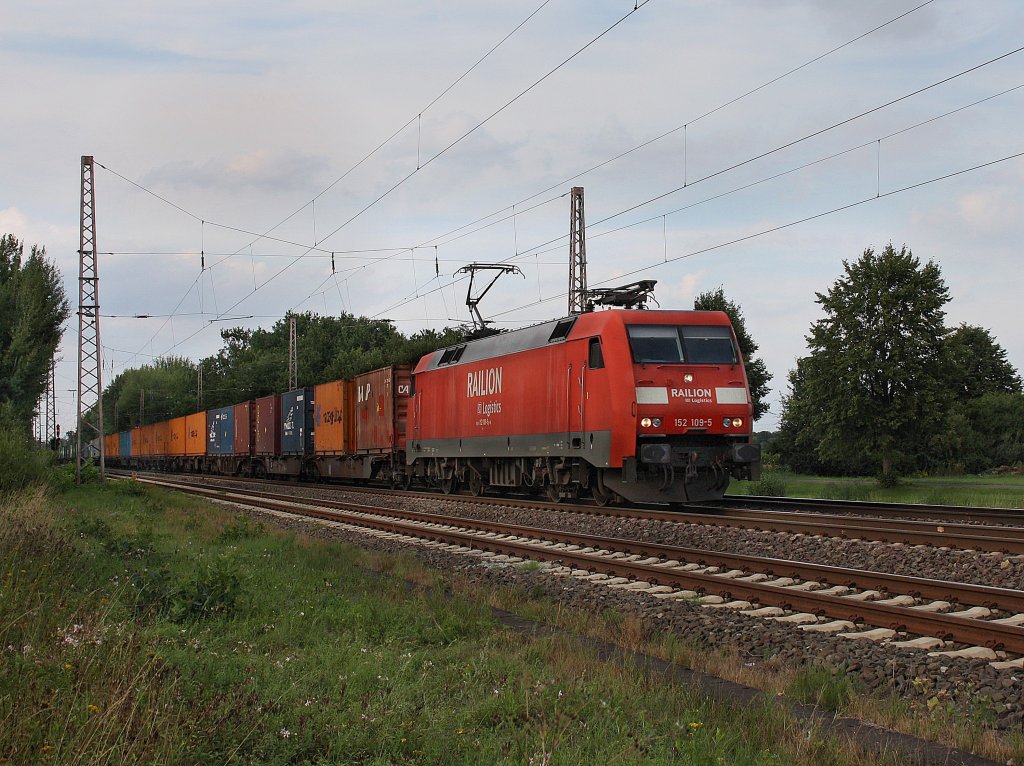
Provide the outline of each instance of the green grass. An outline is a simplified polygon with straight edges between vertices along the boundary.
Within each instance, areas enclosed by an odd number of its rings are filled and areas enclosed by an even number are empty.
[[[848,677],[833,672],[829,669],[818,666],[808,666],[796,673],[786,688],[787,694],[807,704],[816,705],[834,710],[842,710],[853,696],[853,684]]]
[[[533,639],[498,628],[482,600],[440,597],[443,576],[424,571],[410,556],[389,557],[278,531],[196,499],[124,483],[70,489],[54,499],[40,490],[0,500],[0,764],[220,763],[229,764],[669,764],[856,764],[877,762],[851,753],[843,744],[803,730],[773,701],[736,710],[713,704],[691,691],[600,660],[569,637]],[[608,629],[628,629],[633,621],[609,614]],[[409,587],[407,575],[436,588]],[[388,570],[380,575],[366,571],[367,563]]]
[[[874,478],[838,477],[822,477],[783,472],[770,472],[763,475],[761,482],[733,481],[727,491],[731,494],[763,494],[843,500],[1016,508],[1024,508],[1024,476],[1014,475],[933,477],[902,478],[896,487],[883,488]]]

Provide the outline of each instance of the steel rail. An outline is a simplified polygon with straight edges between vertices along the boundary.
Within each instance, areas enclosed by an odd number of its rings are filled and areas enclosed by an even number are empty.
[[[684,523],[810,535],[822,535],[851,540],[861,539],[879,542],[954,548],[964,550],[977,550],[1024,556],[1024,528],[941,523],[801,512],[761,511],[711,506],[698,506],[707,512],[668,510],[664,506],[616,507],[599,507],[588,505],[551,503],[534,499],[509,498],[398,491],[372,490],[387,493],[393,496],[486,504],[525,509],[551,509],[574,513],[676,523]],[[350,487],[344,491],[366,492],[365,488]]]
[[[861,514],[879,513],[889,516],[903,516],[925,519],[960,521],[971,519],[988,522],[998,521],[1013,525],[1024,525],[1024,509],[996,507],[964,506],[866,501],[852,501],[827,499],[741,495],[727,495],[722,499],[730,503],[770,507],[780,507],[817,512],[834,512],[839,511]]]
[[[317,500],[289,498],[285,500],[260,497],[259,493],[207,488],[189,484],[146,479],[145,482],[224,501],[251,505],[335,521],[520,557],[572,564],[578,569],[662,585],[716,593],[728,599],[743,599],[781,608],[828,615],[835,618],[950,640],[960,643],[986,646],[1024,655],[1024,628],[948,614],[927,612],[901,607],[764,584],[598,556],[564,548],[556,549],[466,532],[425,527],[420,523],[379,517],[382,511],[401,512],[352,504],[353,510],[331,509]],[[367,518],[368,512],[379,518]]]

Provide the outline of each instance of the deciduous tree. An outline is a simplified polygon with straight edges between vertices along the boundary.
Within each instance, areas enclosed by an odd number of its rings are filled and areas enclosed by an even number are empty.
[[[962,324],[947,334],[945,343],[951,391],[961,400],[974,399],[989,393],[1020,393],[1022,389],[1021,377],[1008,361],[1006,352],[985,328]]]
[[[0,404],[7,404],[7,410],[14,421],[27,430],[37,403],[46,388],[47,376],[62,333],[62,325],[71,314],[58,270],[46,256],[45,248],[33,245],[28,258],[24,258],[24,244],[11,234],[0,236]]]
[[[935,262],[922,263],[904,246],[897,252],[890,243],[879,254],[869,247],[857,261],[844,263],[844,273],[826,294],[816,294],[825,316],[813,324],[807,339],[810,354],[800,362],[801,386],[788,401],[784,421],[795,407],[805,428],[815,429],[814,449],[821,460],[861,470],[873,466],[885,477],[892,477],[894,466],[906,455],[918,455],[942,426],[951,400],[944,361],[945,344],[944,309],[950,294]]]

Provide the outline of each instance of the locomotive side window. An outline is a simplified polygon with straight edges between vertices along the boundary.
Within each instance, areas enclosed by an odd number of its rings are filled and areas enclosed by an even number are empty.
[[[722,326],[686,326],[680,327],[664,325],[632,325],[627,327],[634,362],[640,364],[736,364],[738,360],[729,328]]]
[[[729,328],[722,326],[685,326],[681,328],[686,360],[690,363],[707,364],[737,364],[737,357]]]
[[[666,325],[629,325],[627,329],[635,363],[661,363],[676,364],[684,362],[683,351],[678,328]]]
[[[604,368],[604,364],[603,355],[601,347],[600,338],[595,337],[590,339],[589,344],[588,368],[593,369],[599,369]]]

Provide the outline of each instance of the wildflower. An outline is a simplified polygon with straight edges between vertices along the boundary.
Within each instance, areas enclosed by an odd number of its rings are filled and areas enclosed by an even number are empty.
[[[43,753],[47,753],[52,750],[53,750],[53,746],[52,746],[48,744],[44,744],[41,748],[41,752]]]
[[[65,663],[64,666],[63,666],[65,670],[71,670],[73,669],[73,665],[69,663]]]
[[[692,733],[690,734],[695,733],[704,725],[700,722],[692,722],[688,725]]]
[[[286,728],[282,728],[279,733],[282,738],[289,738],[291,735],[291,731]]]
[[[464,734],[464,730],[463,728],[459,728],[456,732],[457,735],[461,735]]]
[[[404,738],[404,737],[400,739],[400,741],[403,745],[404,744],[407,742],[407,738]]]

